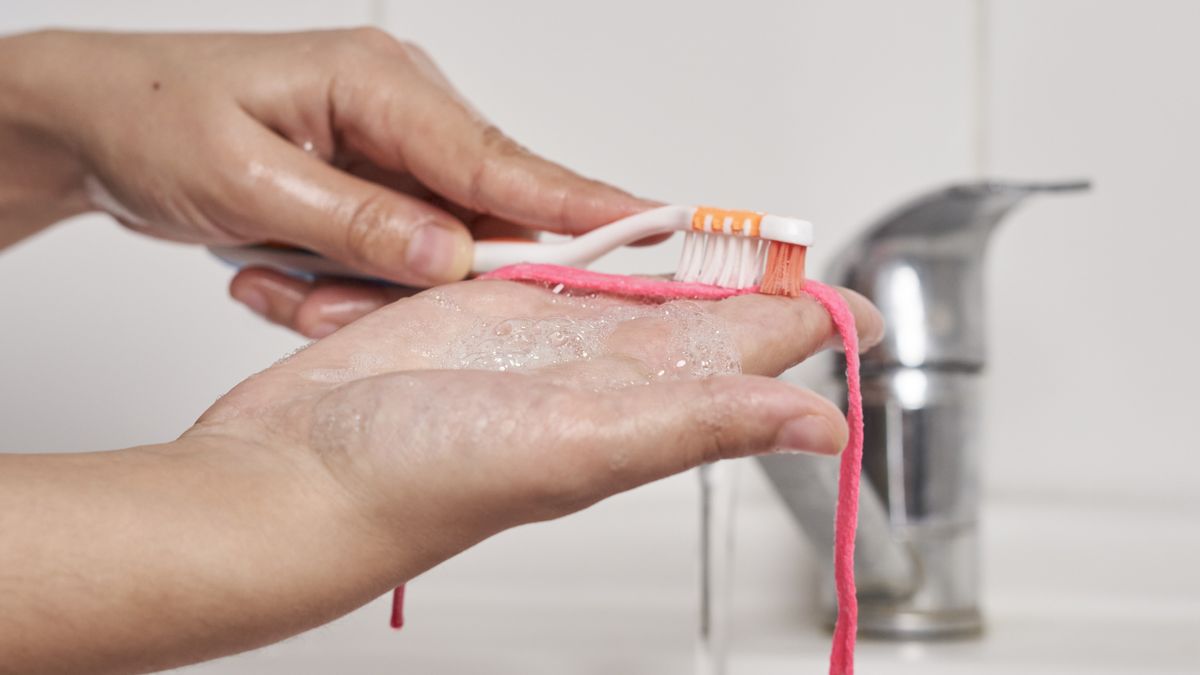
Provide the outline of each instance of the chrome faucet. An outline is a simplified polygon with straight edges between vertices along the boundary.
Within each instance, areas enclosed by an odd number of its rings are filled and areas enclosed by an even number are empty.
[[[855,567],[858,581],[860,631],[863,635],[907,639],[971,636],[982,630],[978,544],[981,383],[984,361],[983,259],[990,234],[1005,216],[1032,194],[1086,190],[1088,182],[1053,183],[980,183],[951,186],[919,197],[879,220],[836,258],[827,280],[861,292],[878,306],[888,326],[885,340],[862,357],[865,440]],[[822,551],[832,550],[837,458],[776,454],[759,459],[767,475],[810,540]],[[835,608],[831,567],[822,570],[822,603],[830,622]],[[844,401],[844,357],[836,358],[836,387],[829,392],[834,401]]]

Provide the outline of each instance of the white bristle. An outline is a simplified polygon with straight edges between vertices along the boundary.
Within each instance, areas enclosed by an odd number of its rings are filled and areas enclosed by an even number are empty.
[[[691,276],[692,280],[699,280],[705,268],[714,252],[714,237],[706,233],[700,235],[701,248],[696,258],[692,267]]]
[[[714,284],[724,287],[733,287],[733,282],[732,275],[736,272],[736,268],[740,261],[740,250],[741,238],[727,237],[725,243],[726,255],[721,268],[718,272]]]
[[[728,218],[722,223],[716,223],[708,216],[705,223],[706,229],[689,231],[685,235],[679,264],[674,278],[678,281],[703,283],[738,289],[748,288],[760,283],[764,269],[769,242],[742,234],[724,234],[720,230],[731,228],[732,220]]]
[[[675,281],[685,281],[689,269],[693,260],[697,246],[698,235],[693,232],[687,232],[685,235],[680,258],[674,277]]]
[[[699,231],[686,232],[682,256],[675,277],[676,281],[696,282],[699,278],[700,274],[704,268],[704,261],[708,252],[710,235]]]
[[[746,252],[753,241],[747,237],[738,236],[730,238],[729,246],[731,255],[726,263],[718,281],[718,285],[729,288],[742,288],[741,280],[747,263],[746,258]]]
[[[695,269],[694,281],[703,282],[707,270],[711,268],[717,247],[717,243],[716,239],[713,235],[705,234],[703,240],[705,245],[700,264]]]
[[[712,252],[711,256],[706,256],[706,260],[700,275],[700,282],[707,284],[716,284],[719,275],[728,258],[727,247],[728,237],[717,235],[709,235],[709,247]]]
[[[745,238],[742,242],[741,259],[739,265],[738,274],[736,282],[736,288],[745,288],[754,284],[759,273],[757,265],[758,257],[758,249],[761,242],[755,239]]]
[[[720,274],[729,258],[728,253],[728,238],[723,236],[712,235],[712,244],[714,252],[713,256],[705,267],[701,274],[701,282],[716,285],[718,282]]]
[[[701,233],[695,234],[696,245],[692,259],[687,271],[687,280],[691,281],[695,281],[703,267],[703,262],[708,248],[707,243],[708,235]]]
[[[743,282],[743,287],[755,285],[761,276],[761,269],[759,265],[758,252],[762,245],[762,241],[755,241],[748,252],[748,261]]]

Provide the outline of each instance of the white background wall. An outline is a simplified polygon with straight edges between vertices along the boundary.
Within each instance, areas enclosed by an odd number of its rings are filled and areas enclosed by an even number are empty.
[[[205,3],[93,2],[4,3],[0,32],[59,25],[136,29],[289,29],[375,22],[426,47],[470,99],[521,142],[579,170],[659,199],[747,206],[810,217],[820,226],[814,270],[867,221],[919,190],[978,175],[1020,179],[1089,176],[1097,185],[1092,195],[1033,202],[1001,227],[989,259],[991,333],[985,479],[989,505],[1069,503],[1097,514],[1167,508],[1196,537],[1200,443],[1185,425],[1197,401],[1195,262],[1200,240],[1192,198],[1200,146],[1200,90],[1195,86],[1200,3],[987,0],[668,2],[618,0],[605,3],[368,0],[241,2],[211,0]],[[197,250],[138,239],[97,215],[77,219],[0,254],[0,420],[0,449],[12,452],[102,449],[170,439],[236,381],[302,342],[262,323],[224,298],[229,272]],[[625,495],[564,521],[521,529],[484,544],[413,584],[410,627],[398,638],[385,630],[386,610],[379,602],[329,627],[270,649],[198,668],[199,673],[324,671],[351,663],[364,672],[568,672],[588,650],[615,672],[683,672],[687,667],[694,601],[690,586],[673,581],[693,570],[695,478],[687,475]],[[808,603],[799,572],[812,560],[753,468],[745,472],[739,612],[800,623]],[[604,264],[609,270],[656,271],[672,267],[672,250],[622,253]],[[583,610],[604,582],[620,577],[625,591],[602,614]],[[525,590],[524,607],[504,606],[503,590]],[[463,649],[445,651],[447,635],[463,635]],[[642,650],[636,669],[623,653]],[[1113,525],[1114,543],[1130,534]]]

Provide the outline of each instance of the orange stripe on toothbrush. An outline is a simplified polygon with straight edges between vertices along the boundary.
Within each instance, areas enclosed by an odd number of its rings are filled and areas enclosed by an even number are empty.
[[[759,237],[761,220],[764,214],[760,212],[728,210],[702,206],[697,207],[692,217],[692,229],[698,231],[708,231],[718,233],[723,233],[725,220],[729,219],[731,223],[730,229],[733,234],[741,234],[747,230],[746,235],[753,237]],[[710,217],[710,225],[706,227],[706,221]]]

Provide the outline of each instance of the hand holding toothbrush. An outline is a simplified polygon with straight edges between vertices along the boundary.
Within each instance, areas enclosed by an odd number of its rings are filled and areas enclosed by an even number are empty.
[[[0,237],[1,247],[67,216],[102,209],[135,231],[178,241],[223,245],[276,241],[306,247],[363,274],[418,288],[463,279],[470,265],[472,237],[530,237],[537,231],[577,234],[655,205],[539,158],[503,134],[459,95],[422,50],[370,28],[286,34],[127,35],[100,33],[43,32],[0,39]],[[260,313],[284,323],[271,292],[253,277],[233,287],[235,297]]]

